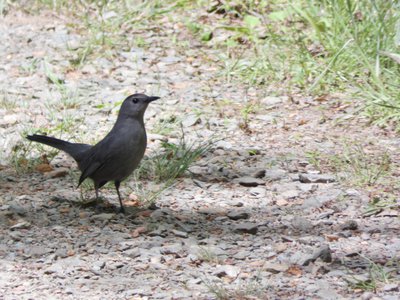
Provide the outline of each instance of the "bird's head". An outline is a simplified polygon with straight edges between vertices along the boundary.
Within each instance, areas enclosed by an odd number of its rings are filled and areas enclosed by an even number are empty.
[[[130,117],[143,117],[145,111],[149,103],[156,100],[160,98],[161,97],[153,96],[148,96],[144,94],[137,93],[129,96],[125,99],[121,106],[119,114],[124,115]]]

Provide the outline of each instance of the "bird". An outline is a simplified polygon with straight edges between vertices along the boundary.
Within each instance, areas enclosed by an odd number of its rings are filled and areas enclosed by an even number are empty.
[[[86,178],[90,178],[94,184],[96,199],[99,197],[99,189],[109,181],[113,181],[118,196],[120,207],[120,212],[125,214],[125,209],[121,197],[119,189],[120,183],[130,175],[138,166],[144,155],[147,144],[147,139],[144,121],[144,114],[149,104],[150,103],[161,98],[156,96],[149,96],[140,93],[136,93],[129,96],[123,101],[116,121],[112,129],[103,139],[93,146],[88,144],[80,143],[73,143],[45,135],[34,134],[25,136],[28,140],[41,143],[63,151],[70,155],[76,161],[81,174],[79,179],[78,188]]]

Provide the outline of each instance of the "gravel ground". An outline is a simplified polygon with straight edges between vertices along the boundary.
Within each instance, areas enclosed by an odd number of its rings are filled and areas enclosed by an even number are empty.
[[[99,58],[87,63],[80,69],[72,69],[69,60],[85,38],[68,26],[68,20],[45,11],[31,17],[12,10],[0,23],[1,50],[0,79],[3,100],[0,110],[0,142],[2,146],[0,180],[0,299],[379,299],[398,300],[400,271],[399,208],[394,205],[363,214],[369,203],[381,194],[381,190],[347,185],[328,169],[318,169],[306,153],[338,153],[343,147],[343,139],[363,146],[367,153],[388,154],[398,171],[400,139],[393,133],[370,126],[342,94],[321,100],[291,96],[274,96],[273,91],[224,82],[216,66],[217,52],[192,42],[190,49],[177,49],[166,33],[176,30],[179,38],[188,39],[187,33],[166,25],[164,31],[150,30],[136,33],[152,45],[148,50],[134,49],[116,52],[116,59]],[[76,124],[58,132],[59,137],[93,142],[103,137],[115,121],[118,108],[114,103],[123,99],[125,94],[142,92],[163,97],[146,112],[147,127],[150,134],[148,157],[160,147],[160,139],[177,140],[176,133],[158,135],[160,121],[174,118],[181,121],[188,139],[207,141],[216,136],[220,139],[202,158],[190,167],[191,174],[180,179],[156,200],[157,209],[144,209],[125,215],[115,213],[113,207],[119,204],[112,188],[101,191],[107,205],[95,208],[82,206],[81,193],[76,187],[77,179],[76,167],[71,159],[60,153],[51,162],[53,172],[17,173],[11,162],[16,150],[28,143],[20,136],[27,131],[56,128],[60,124]],[[243,106],[250,101],[258,101],[258,111],[251,114],[247,127],[243,131]],[[64,90],[49,82],[49,73],[62,75]],[[136,184],[132,178],[123,183],[122,193],[127,196]],[[68,103],[64,94],[71,93],[78,103]],[[39,156],[34,148],[27,157]],[[152,188],[151,181],[144,185]]]

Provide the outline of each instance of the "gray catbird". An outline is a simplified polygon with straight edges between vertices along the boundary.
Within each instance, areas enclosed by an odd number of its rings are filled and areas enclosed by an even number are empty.
[[[146,133],[143,119],[145,111],[149,103],[160,98],[158,97],[153,97],[142,94],[133,94],[125,99],[121,106],[117,121],[112,129],[103,140],[93,146],[86,144],[76,143],[72,143],[43,135],[28,135],[27,139],[54,147],[66,152],[75,159],[81,172],[78,186],[87,178],[91,178],[94,182],[96,197],[98,199],[98,190],[109,181],[114,181],[120,204],[120,210],[124,213],[124,207],[120,195],[119,188],[121,181],[129,176],[139,164],[144,155],[147,143]]]

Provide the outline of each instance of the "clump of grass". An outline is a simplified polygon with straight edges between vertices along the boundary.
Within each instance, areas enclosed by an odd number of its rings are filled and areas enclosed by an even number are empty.
[[[357,185],[365,185],[372,186],[378,183],[378,181],[384,177],[389,173],[391,166],[390,156],[386,153],[381,153],[378,155],[369,154],[359,145],[346,148],[344,152],[339,155],[332,156],[332,162],[337,171],[344,171],[347,180],[351,181]]]
[[[388,153],[384,152],[374,153],[369,153],[359,144],[352,145],[344,144],[343,149],[340,153],[330,154],[326,154],[316,151],[308,152],[307,157],[311,164],[321,171],[328,169],[338,174],[338,178],[345,183],[357,186],[375,186],[379,184],[386,184],[385,180],[390,176],[392,166],[391,159]]]
[[[247,280],[242,280],[238,279],[234,287],[227,287],[226,283],[221,280],[203,280],[203,282],[208,289],[210,293],[212,293],[216,299],[224,300],[233,299],[242,300],[249,299],[268,299],[268,294],[272,288],[270,286],[261,284],[259,278],[259,274],[255,277]]]
[[[48,82],[53,85],[57,90],[60,94],[61,98],[59,102],[58,101],[56,107],[63,109],[70,109],[79,108],[80,104],[78,99],[74,91],[72,91],[65,85],[65,81],[59,76],[54,73],[47,65],[45,62],[45,74]]]
[[[179,139],[178,143],[162,142],[160,151],[154,155],[143,161],[142,166],[139,170],[139,177],[145,177],[157,182],[170,182],[182,176],[188,169],[192,163],[193,163],[209,150],[213,143],[212,141],[202,142],[199,143],[195,142],[188,142],[185,138],[183,132]]]
[[[187,171],[189,167],[210,149],[214,142],[212,140],[204,142],[188,142],[185,137],[183,131],[177,143],[162,142],[161,149],[149,157],[145,157],[141,163],[140,167],[134,172],[135,180],[135,186],[133,190],[139,198],[140,202],[145,203],[152,203],[158,198],[160,194],[173,185],[177,178],[182,177]],[[147,179],[154,182],[156,189],[152,190],[144,188],[140,182]]]
[[[55,157],[58,152],[57,150],[43,151],[43,145],[37,145],[33,146],[33,143],[19,143],[13,147],[11,156],[10,160],[11,164],[14,168],[18,175],[19,174],[28,173],[33,171],[39,164],[47,164]],[[31,153],[34,148],[36,148],[38,153],[46,153],[39,156],[32,157]]]
[[[367,279],[359,279],[355,276],[348,280],[349,284],[352,288],[357,289],[368,290],[376,292],[379,287],[385,284],[390,283],[392,277],[391,273],[386,266],[383,266],[374,262],[367,257],[362,255],[360,256],[368,262],[368,275],[369,275]],[[395,272],[394,268],[391,272]]]
[[[16,99],[12,99],[8,93],[4,91],[0,94],[0,108],[3,108],[7,110],[11,110],[16,108],[18,107]]]

